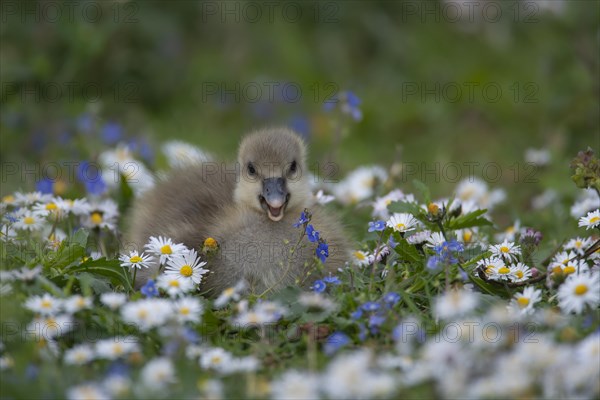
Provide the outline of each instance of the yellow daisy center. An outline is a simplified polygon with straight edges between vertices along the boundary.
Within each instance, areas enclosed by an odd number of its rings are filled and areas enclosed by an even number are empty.
[[[510,270],[508,267],[504,266],[504,267],[499,268],[498,273],[501,274],[507,274],[511,271]]]
[[[212,364],[220,364],[221,362],[221,357],[219,356],[213,356],[211,359]]]
[[[164,254],[172,254],[172,250],[170,245],[166,244],[160,248],[161,253]]]
[[[529,298],[523,297],[519,297],[517,300],[517,302],[521,308],[524,308],[528,306],[530,302]]]
[[[465,231],[463,234],[463,240],[466,242],[470,242],[472,238],[472,234],[473,235],[471,231]]]
[[[580,284],[576,286],[574,292],[576,295],[581,296],[583,295],[588,291],[588,287],[584,284]]]
[[[178,280],[175,279],[169,282],[169,286],[174,287],[179,287],[180,285]]]
[[[223,292],[224,295],[229,296],[233,295],[234,291],[235,293],[235,289],[234,287],[230,287],[226,289]]]
[[[519,270],[517,272],[516,270],[516,275],[520,280],[524,275],[523,271]]]
[[[552,273],[557,274],[562,274],[562,272],[563,272],[561,267],[557,266],[553,268]]]
[[[56,204],[54,203],[48,203],[47,205],[46,203],[45,209],[49,211],[53,211],[57,209],[58,208]]]
[[[115,343],[113,346],[113,352],[118,355],[123,353],[123,348],[121,344],[119,343]]]
[[[185,306],[180,308],[180,314],[184,315],[188,315],[190,314],[190,310],[189,307],[185,307]]]
[[[186,264],[180,268],[180,274],[185,277],[189,277],[192,276],[193,272],[193,270],[191,266]]]
[[[47,309],[52,307],[52,302],[49,300],[42,300],[41,304],[39,305],[43,308]]]
[[[591,218],[590,217],[589,223],[592,224],[596,223],[596,222],[600,221],[600,217],[596,216],[595,216]]]
[[[140,319],[145,319],[148,315],[148,314],[147,310],[143,309],[140,309],[137,314]]]
[[[388,206],[392,203],[392,200],[390,199],[386,199],[384,202],[385,205]]]
[[[210,237],[204,241],[204,246],[208,248],[213,249],[217,247],[217,242],[214,238]]]
[[[15,198],[13,197],[15,196],[9,195],[2,197],[2,202],[9,204],[14,202]]]
[[[509,247],[505,246],[501,246],[500,249],[501,252],[504,253],[508,253],[510,251]]]
[[[24,223],[27,225],[31,225],[35,223],[35,219],[32,217],[25,217],[24,219]]]
[[[582,242],[578,240],[578,241],[575,242],[575,247],[579,249],[580,248],[581,248],[583,243]]]
[[[401,223],[399,223],[395,225],[397,229],[404,229],[406,227],[405,224]]]
[[[572,266],[566,266],[563,272],[568,275],[574,273],[576,270],[576,268]]]
[[[488,265],[486,268],[485,273],[489,275],[490,274],[493,272],[494,268],[494,266],[492,265]]]
[[[358,260],[362,261],[366,259],[365,255],[361,252],[358,251],[354,253],[354,255]]]
[[[143,259],[138,255],[131,257],[130,260],[131,263],[139,263],[143,261]]]
[[[101,213],[97,212],[93,212],[91,215],[91,222],[97,225],[101,224],[103,221],[103,219]]]
[[[81,298],[78,298],[77,303],[76,303],[78,307],[82,308],[83,307],[86,305],[85,299],[83,297],[79,297]]]

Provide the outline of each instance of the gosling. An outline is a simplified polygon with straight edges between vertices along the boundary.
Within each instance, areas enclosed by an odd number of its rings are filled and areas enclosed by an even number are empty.
[[[306,163],[306,146],[298,135],[287,129],[266,129],[249,134],[240,143],[236,167],[207,164],[174,171],[170,178],[145,194],[134,208],[130,238],[140,248],[152,236],[166,236],[191,248],[201,249],[205,239],[209,237],[216,239],[220,249],[210,256],[206,267],[210,271],[203,279],[199,289],[208,296],[216,296],[223,290],[244,279],[252,293],[259,294],[278,290],[290,285],[309,286],[320,276],[334,273],[347,262],[349,251],[348,239],[338,218],[317,204],[310,189],[310,177]],[[317,241],[310,241],[302,226],[293,226],[306,208],[312,215],[310,223],[327,245],[329,254],[320,271],[315,268]],[[139,272],[136,287],[142,285],[158,270],[158,265]]]

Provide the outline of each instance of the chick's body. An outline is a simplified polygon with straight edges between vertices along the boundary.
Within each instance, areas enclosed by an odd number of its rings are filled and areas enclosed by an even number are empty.
[[[140,248],[152,236],[166,236],[191,248],[201,249],[205,239],[211,237],[217,240],[220,250],[211,255],[206,266],[210,272],[204,277],[199,289],[211,296],[216,296],[224,289],[243,279],[256,294],[299,283],[307,287],[320,273],[314,269],[318,242],[309,242],[306,235],[300,240],[304,227],[292,226],[306,207],[312,214],[311,223],[328,245],[329,256],[324,264],[325,273],[334,273],[347,260],[348,244],[341,225],[337,218],[315,203],[310,188],[305,160],[305,145],[297,135],[287,129],[273,129],[256,132],[245,137],[240,146],[235,168],[204,164],[177,171],[140,199],[132,216],[130,240]],[[137,286],[143,285],[159,269],[157,265],[138,274]]]

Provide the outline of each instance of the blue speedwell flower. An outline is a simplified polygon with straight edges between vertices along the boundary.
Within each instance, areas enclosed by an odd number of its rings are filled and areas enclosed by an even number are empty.
[[[115,122],[110,121],[106,123],[102,128],[102,139],[106,144],[111,145],[117,143],[121,139],[123,134],[122,132],[123,130],[121,125]]]
[[[381,231],[385,230],[386,224],[384,221],[379,220],[377,221],[369,222],[369,225],[368,232]]]
[[[327,355],[331,355],[338,351],[338,350],[346,345],[350,342],[350,338],[345,334],[341,332],[335,332],[328,337],[323,347],[324,353]]]
[[[314,228],[312,224],[309,224],[306,229],[306,233],[309,241],[314,243],[319,241],[319,232],[316,230]]]
[[[303,211],[300,216],[300,217],[297,222],[292,225],[297,228],[304,224],[309,222],[309,220],[305,212]]]
[[[146,284],[145,285],[141,287],[140,291],[145,297],[150,298],[154,297],[158,295],[158,290],[155,284],[154,280],[148,280]]]
[[[380,304],[376,302],[370,301],[363,304],[362,307],[363,310],[368,312],[375,311],[379,310],[380,306]]]
[[[335,276],[331,276],[331,275],[322,279],[322,280],[328,284],[338,285],[342,283],[341,282],[339,278]]]
[[[327,286],[326,283],[321,280],[316,280],[311,287],[313,291],[320,293],[321,293],[325,290]]]
[[[95,164],[85,161],[84,161],[79,164],[77,171],[77,177],[84,185],[88,193],[94,195],[101,195],[105,193],[107,189],[107,186],[104,180],[99,166]]]
[[[320,242],[316,250],[316,254],[322,263],[325,263],[326,260],[329,255],[329,250],[328,245],[324,242]]]
[[[54,190],[54,182],[53,180],[48,178],[44,178],[36,183],[36,191],[38,191],[44,194],[53,194]]]
[[[395,305],[400,299],[401,298],[400,295],[394,292],[389,292],[383,296],[383,301],[387,304],[385,305],[391,306]]]
[[[427,268],[434,270],[439,268],[445,265],[449,265],[456,264],[458,261],[454,254],[460,253],[464,250],[464,246],[459,242],[455,240],[449,240],[442,243],[434,247],[435,255],[429,258],[427,264]]]

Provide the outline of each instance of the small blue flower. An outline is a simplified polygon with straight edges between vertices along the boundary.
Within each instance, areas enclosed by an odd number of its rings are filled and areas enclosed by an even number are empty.
[[[363,310],[360,308],[359,308],[351,314],[351,318],[355,320],[359,319],[361,318],[363,314]]]
[[[158,295],[158,290],[155,284],[154,280],[148,280],[146,284],[145,285],[141,287],[140,291],[145,297],[150,298],[154,297]]]
[[[107,186],[102,177],[102,175],[99,165],[84,161],[79,164],[77,171],[77,177],[85,186],[86,190],[89,194],[96,195],[101,195],[105,193],[107,189]]]
[[[382,231],[385,229],[386,225],[384,221],[378,220],[379,221],[369,222],[369,225],[368,232],[381,231]]]
[[[319,239],[319,232],[315,230],[312,224],[309,224],[306,229],[306,233],[309,241],[314,243],[318,241]]]
[[[39,374],[39,368],[36,364],[32,363],[29,363],[26,368],[25,373],[25,377],[29,380],[36,380]]]
[[[392,248],[392,249],[396,248],[396,247],[398,244],[393,237],[394,236],[390,236],[389,240],[388,241],[388,247]]]
[[[304,224],[309,222],[309,220],[307,217],[306,213],[303,211],[301,214],[301,215],[297,222],[292,225],[297,228]]]
[[[328,337],[323,347],[324,353],[329,356],[333,354],[346,345],[350,342],[350,338],[345,334],[341,332],[335,332]]]
[[[326,287],[326,283],[321,280],[316,280],[313,284],[311,288],[312,288],[312,290],[318,293],[325,291]]]
[[[106,374],[106,376],[118,376],[127,377],[129,374],[129,367],[122,361],[113,361],[108,367]]]
[[[196,331],[188,327],[184,327],[182,333],[182,335],[183,339],[190,343],[197,343],[200,341],[200,337]]]
[[[336,276],[331,276],[325,277],[325,278],[322,280],[328,284],[338,285],[342,283],[341,282],[340,279]]]
[[[434,255],[429,258],[427,262],[427,268],[431,270],[435,270],[439,269],[442,265],[443,261],[440,256]]]
[[[112,121],[105,124],[102,128],[102,133],[101,131],[103,141],[108,145],[112,145],[118,142],[122,137],[122,125]]]
[[[362,341],[366,340],[368,331],[364,323],[360,323],[359,326],[359,334],[358,336],[361,341]]]
[[[374,314],[369,317],[369,327],[371,328],[380,326],[385,322],[386,318],[385,316],[378,314]]]
[[[326,260],[329,255],[329,251],[328,246],[325,242],[320,242],[316,250],[316,254],[322,263],[325,263]]]
[[[48,178],[44,178],[36,183],[36,191],[38,191],[44,194],[52,194],[54,191],[54,181]]]
[[[380,304],[376,302],[370,301],[363,304],[362,307],[363,310],[369,312],[376,311],[380,309]]]
[[[398,294],[394,292],[389,292],[383,296],[383,300],[388,306],[392,306],[394,305],[400,300],[401,296]]]
[[[93,128],[93,122],[92,118],[89,114],[85,113],[78,117],[76,122],[77,130],[82,133],[84,134],[88,134],[92,132]]]

